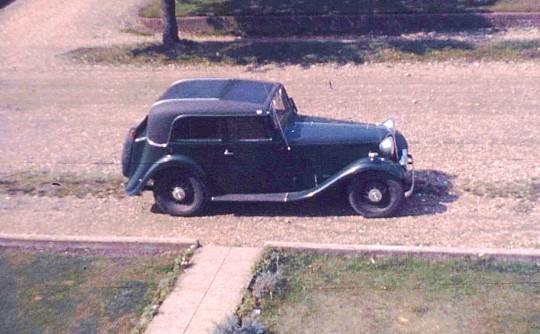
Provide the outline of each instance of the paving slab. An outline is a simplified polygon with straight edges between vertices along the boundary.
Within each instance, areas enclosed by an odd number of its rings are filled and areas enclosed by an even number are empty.
[[[165,334],[169,333],[196,334],[204,334],[212,332],[216,324],[235,312],[252,277],[252,266],[259,258],[262,250],[258,248],[246,248],[215,246],[205,246],[198,249],[192,259],[191,265],[182,274],[173,290],[160,307],[159,312],[149,325],[146,331],[147,334]]]

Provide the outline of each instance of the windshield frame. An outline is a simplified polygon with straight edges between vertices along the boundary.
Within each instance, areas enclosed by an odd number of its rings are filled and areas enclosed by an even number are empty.
[[[274,95],[271,100],[270,105],[272,116],[276,129],[278,129],[285,143],[287,150],[291,149],[288,143],[285,133],[286,128],[290,126],[294,121],[294,115],[296,115],[296,110],[295,105],[288,96],[284,88],[282,86]]]
[[[276,126],[282,128],[283,130],[288,127],[289,123],[296,111],[294,104],[288,96],[284,88],[282,87],[277,91],[272,99],[271,104],[271,108],[274,115],[275,113],[275,118]]]

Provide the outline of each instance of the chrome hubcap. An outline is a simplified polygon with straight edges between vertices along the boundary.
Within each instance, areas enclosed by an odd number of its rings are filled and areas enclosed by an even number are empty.
[[[368,196],[369,200],[374,203],[378,203],[382,200],[383,196],[380,190],[376,188],[369,190]]]
[[[186,193],[184,189],[180,187],[177,187],[173,188],[171,193],[173,198],[177,201],[183,201],[186,197]]]

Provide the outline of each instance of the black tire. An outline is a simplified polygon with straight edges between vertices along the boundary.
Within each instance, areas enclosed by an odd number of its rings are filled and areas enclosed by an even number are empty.
[[[154,196],[157,206],[164,212],[174,216],[193,216],[201,212],[205,202],[205,193],[203,184],[194,176],[188,173],[170,172],[163,172],[154,179],[154,189],[153,187]],[[179,198],[183,195],[183,199]]]
[[[388,176],[382,175],[375,175],[371,177],[365,177],[361,176],[351,182],[348,192],[348,197],[351,207],[359,214],[367,218],[379,218],[392,216],[399,208],[404,198],[404,193],[402,184]]]

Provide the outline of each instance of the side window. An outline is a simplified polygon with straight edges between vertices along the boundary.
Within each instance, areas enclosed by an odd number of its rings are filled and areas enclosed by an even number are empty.
[[[172,126],[171,133],[171,141],[197,140],[206,141],[219,141],[223,139],[223,120],[217,117],[197,117],[183,117],[176,120]]]
[[[232,117],[227,119],[228,136],[230,140],[270,140],[272,137],[271,123],[268,117],[259,116],[255,117],[251,116],[247,116],[243,117]]]

